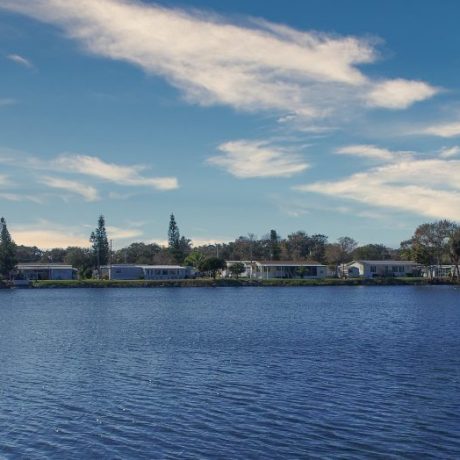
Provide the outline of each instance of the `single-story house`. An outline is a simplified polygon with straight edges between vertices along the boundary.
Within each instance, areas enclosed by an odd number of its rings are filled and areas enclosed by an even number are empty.
[[[27,281],[38,280],[70,280],[77,279],[77,270],[70,265],[58,264],[34,263],[36,264],[18,264],[16,267],[15,274],[13,275],[16,280],[23,280]]]
[[[433,265],[429,267],[423,267],[421,271],[423,277],[440,278],[447,278],[459,275],[459,268],[455,265],[443,264],[445,265]]]
[[[383,277],[397,277],[414,276],[419,275],[420,271],[417,263],[410,261],[380,260],[358,260],[345,264],[342,273],[345,277],[362,277],[366,278]]]
[[[252,269],[250,277],[254,279],[312,279],[325,278],[327,275],[327,267],[324,265],[316,262],[302,261],[254,261],[252,265]]]
[[[247,261],[247,260],[243,261],[229,260],[230,261],[226,261],[226,267],[222,272],[222,277],[226,278],[230,278],[233,276],[230,269],[231,266],[236,264],[237,263],[241,263],[243,264],[245,268],[244,272],[239,275],[239,277],[245,277],[249,278],[251,274],[251,261]]]
[[[113,265],[101,266],[101,274],[103,278],[107,278],[111,280],[164,280],[185,279],[191,277],[192,273],[190,267],[183,267],[176,265],[147,265],[125,264],[111,264]]]

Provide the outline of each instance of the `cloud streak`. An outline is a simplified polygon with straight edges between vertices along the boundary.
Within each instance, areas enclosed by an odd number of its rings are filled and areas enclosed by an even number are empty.
[[[85,200],[90,202],[98,200],[99,198],[97,189],[93,187],[83,183],[71,180],[61,178],[45,176],[41,178],[40,182],[49,187],[63,190],[82,196]]]
[[[25,67],[29,69],[33,69],[35,67],[34,66],[31,61],[22,56],[21,56],[17,54],[9,54],[7,57],[9,60],[21,66]]]
[[[15,152],[6,151],[0,153],[0,164],[4,164],[27,170],[54,172],[69,174],[78,174],[99,179],[122,186],[135,187],[146,187],[161,191],[175,190],[179,187],[177,177],[149,177],[140,174],[148,168],[143,165],[122,165],[105,161],[98,157],[94,156],[74,154],[62,154],[50,160],[44,160],[35,156],[22,154]],[[89,201],[96,199],[97,191],[92,187],[71,180],[46,177],[39,182],[53,188],[67,189],[83,196]]]
[[[424,127],[422,130],[415,132],[415,134],[430,135],[436,136],[444,138],[448,138],[460,136],[460,122],[445,122]]]
[[[141,171],[147,169],[143,165],[121,165],[106,162],[97,157],[84,155],[63,154],[50,163],[59,170],[63,171],[76,173],[99,178],[111,182],[126,186],[144,186],[153,188],[159,190],[172,190],[178,188],[178,182],[176,177],[145,177],[140,174]]]
[[[289,27],[260,20],[247,19],[244,24],[236,24],[222,18],[202,11],[166,8],[156,5],[124,0],[81,0],[77,3],[58,0],[3,0],[0,7],[58,26],[64,30],[67,36],[81,44],[85,50],[95,55],[128,62],[143,69],[147,73],[161,76],[182,91],[187,101],[204,105],[221,104],[248,111],[268,110],[295,113],[297,117],[316,118],[326,117],[339,108],[348,109],[350,104],[368,107],[403,109],[435,95],[440,90],[424,82],[401,79],[376,80],[365,75],[358,66],[375,62],[378,56],[373,42],[367,39],[301,31]]]
[[[354,174],[347,178],[334,181],[317,182],[294,187],[297,191],[313,192],[334,197],[349,199],[374,206],[411,212],[432,218],[445,218],[460,220],[460,184],[458,180],[460,173],[460,161],[439,159],[417,160],[412,159],[382,166],[365,172]]]
[[[381,161],[389,161],[400,160],[406,158],[406,159],[412,156],[412,152],[402,151],[393,151],[373,145],[363,144],[356,144],[352,145],[346,146],[336,149],[335,153],[341,155],[348,155],[366,158],[373,159]]]
[[[308,163],[299,155],[281,147],[277,147],[263,141],[259,141],[240,140],[221,144],[219,147],[221,154],[207,159],[208,164],[219,167],[236,177],[241,179],[256,178],[283,177],[289,177],[302,172],[309,168]]]
[[[459,155],[460,153],[460,147],[458,146],[453,146],[451,147],[445,147],[440,150],[439,155],[442,158],[446,159],[454,157]]]

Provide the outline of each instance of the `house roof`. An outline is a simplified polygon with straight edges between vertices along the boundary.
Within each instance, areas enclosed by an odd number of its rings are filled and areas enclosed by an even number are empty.
[[[187,268],[182,266],[176,265],[139,265],[137,266],[143,269],[185,269]]]
[[[376,265],[418,265],[416,262],[410,261],[388,260],[358,260],[351,262],[348,264],[358,263]]]
[[[313,261],[276,261],[270,260],[272,261],[253,261],[256,263],[263,266],[290,266],[294,267],[309,266],[324,266],[323,264]]]
[[[110,265],[107,265],[100,267],[105,269],[112,268],[127,268],[148,269],[184,269],[186,268],[178,265],[154,265],[134,264],[114,264]]]
[[[38,263],[32,264],[34,263],[23,263],[25,264],[20,263],[22,264],[17,264],[16,268],[20,270],[24,270],[28,269],[30,270],[51,269],[55,270],[58,269],[64,269],[68,270],[74,268],[70,265],[62,264],[53,264],[41,263],[43,264]]]

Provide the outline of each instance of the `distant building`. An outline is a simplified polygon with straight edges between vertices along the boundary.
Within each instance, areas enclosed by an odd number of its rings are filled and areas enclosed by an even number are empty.
[[[58,264],[40,264],[37,263],[33,264],[17,264],[14,278],[17,280],[31,281],[38,280],[70,280],[77,279],[77,270],[70,265]]]
[[[256,261],[253,266],[252,277],[256,279],[312,279],[325,278],[327,275],[327,267],[324,265],[316,262],[288,261]]]
[[[434,265],[427,267],[422,267],[422,276],[430,278],[446,278],[455,277],[459,276],[459,267],[449,264],[451,265]]]
[[[227,278],[229,278],[233,276],[230,270],[230,267],[238,263],[242,263],[243,264],[245,268],[244,272],[237,276],[241,277],[245,278],[245,277],[249,278],[251,273],[251,261],[236,261],[228,260],[230,261],[226,261],[226,267],[222,272],[222,277]]]
[[[341,266],[339,270],[344,277],[357,277],[370,278],[381,277],[395,277],[416,276],[420,275],[419,264],[411,261],[379,260],[358,260],[345,264],[342,270]]]
[[[125,264],[112,264],[114,265],[102,266],[101,269],[102,278],[107,278],[111,280],[169,280],[190,278],[192,274],[190,267],[183,267],[176,265],[147,265]]]
[[[253,279],[310,279],[325,278],[327,275],[327,267],[316,262],[300,261],[227,261],[227,268],[223,273],[223,277],[230,277],[231,273],[229,269],[235,263],[240,262],[244,264],[245,268],[245,272],[241,276]]]

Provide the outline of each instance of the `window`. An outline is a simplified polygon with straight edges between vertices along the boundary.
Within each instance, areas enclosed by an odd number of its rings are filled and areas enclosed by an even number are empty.
[[[370,268],[370,272],[372,273],[376,273],[377,271],[377,266],[373,265],[371,265]]]

